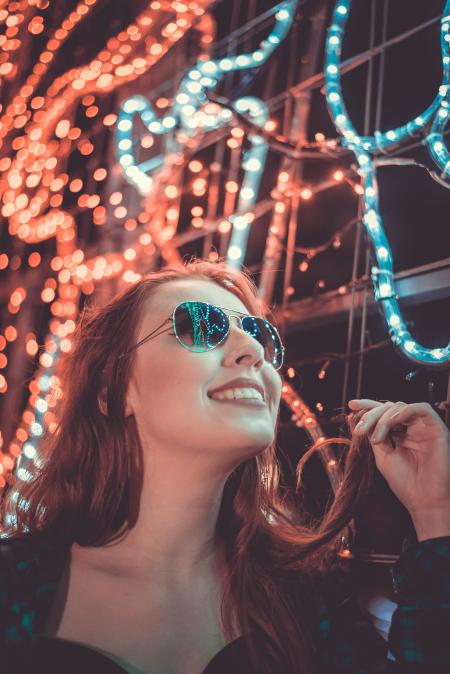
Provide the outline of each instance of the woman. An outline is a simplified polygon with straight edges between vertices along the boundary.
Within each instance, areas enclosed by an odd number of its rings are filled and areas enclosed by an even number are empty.
[[[143,278],[104,307],[83,311],[73,349],[65,364],[63,401],[57,431],[44,442],[41,472],[23,486],[18,500],[10,493],[3,501],[4,522],[15,516],[17,533],[0,543],[1,661],[5,672],[117,672],[135,674],[237,674],[413,672],[450,671],[449,638],[438,629],[422,635],[423,622],[450,626],[450,455],[448,431],[430,406],[352,401],[351,407],[362,419],[354,436],[370,437],[377,466],[412,516],[419,541],[403,556],[398,568],[399,608],[394,616],[389,646],[396,660],[389,659],[385,642],[358,612],[348,575],[333,555],[335,539],[352,517],[348,479],[317,533],[300,525],[283,501],[275,452],[275,443],[281,388],[282,346],[275,328],[264,320],[267,313],[248,274],[229,269],[223,261],[194,260],[180,269],[165,269]],[[389,430],[400,423],[408,428],[392,449]],[[234,391],[232,399],[215,393],[223,388]],[[412,577],[422,586],[416,593]]]

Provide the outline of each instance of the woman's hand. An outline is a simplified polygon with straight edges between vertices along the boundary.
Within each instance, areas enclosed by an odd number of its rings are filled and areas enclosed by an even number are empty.
[[[362,414],[362,418],[352,431],[356,435],[367,435],[372,447],[377,467],[384,477],[394,493],[408,510],[413,521],[419,540],[450,535],[450,432],[434,409],[427,403],[416,403],[390,402],[382,403],[367,399],[349,401],[349,406],[352,412]]]

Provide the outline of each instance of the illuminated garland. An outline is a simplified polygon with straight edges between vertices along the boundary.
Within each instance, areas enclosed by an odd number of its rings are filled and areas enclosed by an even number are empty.
[[[450,344],[441,348],[426,348],[415,341],[408,330],[399,307],[395,291],[392,253],[384,231],[381,216],[379,210],[377,177],[372,154],[377,151],[386,149],[393,144],[397,144],[424,128],[437,112],[432,134],[427,141],[433,157],[446,172],[449,157],[443,146],[442,137],[442,129],[447,119],[448,109],[447,101],[450,72],[450,60],[448,54],[448,42],[450,38],[448,16],[450,1],[447,0],[441,25],[441,40],[443,63],[443,82],[435,99],[429,108],[414,120],[403,126],[383,133],[377,131],[373,137],[359,137],[344,106],[341,83],[340,66],[340,58],[345,27],[351,7],[351,0],[339,0],[335,6],[332,22],[327,35],[325,65],[326,97],[331,116],[338,130],[343,135],[343,143],[355,153],[363,183],[364,226],[373,244],[377,264],[371,270],[376,299],[382,308],[394,343],[411,361],[433,365],[441,365],[450,361]]]
[[[285,380],[283,383],[281,396],[283,401],[290,409],[292,413],[291,419],[297,427],[303,428],[313,442],[318,443],[325,441],[326,437],[315,415],[304,401],[296,392],[294,388]],[[341,471],[333,450],[330,445],[324,445],[323,447],[319,447],[318,452],[328,476],[333,490],[337,491],[341,476]]]
[[[441,49],[444,72],[444,83],[440,89],[442,96],[437,114],[435,114],[431,127],[430,132],[427,137],[427,146],[432,157],[435,162],[442,170],[442,178],[448,178],[450,175],[450,154],[444,142],[443,133],[449,117],[450,95],[449,77],[450,61],[450,2],[447,2],[444,11],[444,15],[441,21]]]
[[[44,302],[51,302],[51,311],[56,318],[50,322],[50,332],[39,358],[39,366],[29,387],[31,394],[14,439],[8,449],[12,456],[19,456],[23,447],[22,459],[33,462],[38,459],[37,448],[44,430],[55,431],[55,416],[51,410],[61,395],[60,380],[55,371],[59,355],[71,349],[70,333],[74,332],[80,292],[93,293],[95,281],[120,275],[126,283],[133,283],[142,276],[133,270],[137,255],[153,254],[155,248],[148,233],[141,233],[134,248],[85,261],[83,251],[76,247],[76,230],[74,216],[60,209],[63,191],[70,182],[67,174],[57,172],[59,164],[69,155],[75,139],[82,154],[92,154],[93,146],[70,121],[68,113],[82,95],[88,117],[96,116],[99,110],[92,93],[111,91],[118,86],[139,76],[160,59],[184,34],[194,20],[201,16],[211,0],[201,0],[189,3],[189,7],[181,2],[149,2],[148,6],[126,30],[108,40],[107,49],[84,68],[76,68],[60,76],[50,86],[45,97],[32,97],[39,80],[69,32],[87,13],[96,0],[87,0],[80,3],[56,31],[39,58],[39,64],[0,119],[0,139],[6,139],[9,131],[24,127],[24,133],[13,140],[11,146],[16,155],[12,160],[6,157],[1,160],[2,216],[9,218],[9,233],[28,243],[38,243],[54,236],[57,242],[57,254],[51,261],[51,269],[57,273],[58,283],[52,278],[47,279],[41,297]],[[145,55],[137,56],[136,51],[155,24],[156,12],[180,12],[175,21],[162,23],[161,43],[153,37],[145,41]],[[12,314],[19,311],[26,294],[24,288],[16,288],[12,293],[8,307]],[[81,195],[78,205],[94,209],[94,223],[101,207],[98,196]],[[12,339],[13,326],[8,326],[0,340],[0,350]],[[33,338],[27,341],[27,353],[34,355],[39,347]],[[0,464],[5,473],[12,468],[10,457],[5,456]],[[80,179],[70,181],[71,191],[78,191],[83,184]],[[27,479],[29,470],[21,466],[17,473],[18,479]],[[0,374],[0,393],[7,390],[6,378]],[[95,179],[104,180],[107,170],[97,169]],[[106,126],[115,121],[116,115],[109,115],[103,120]],[[5,478],[0,474],[0,487],[5,486]],[[8,363],[5,355],[3,359],[2,368]],[[27,194],[28,189],[32,191],[31,199]]]
[[[260,43],[259,48],[249,54],[242,54],[214,60],[201,60],[187,72],[180,85],[171,111],[160,120],[149,101],[144,96],[132,96],[122,103],[118,118],[116,136],[117,158],[127,180],[136,187],[141,194],[148,195],[154,188],[154,181],[150,174],[167,165],[167,160],[162,153],[145,163],[145,169],[139,166],[133,153],[133,129],[134,117],[138,115],[150,134],[164,135],[178,129],[174,136],[176,144],[171,153],[183,153],[187,140],[200,130],[203,134],[229,122],[232,117],[232,112],[209,101],[205,92],[216,87],[226,74],[234,71],[258,67],[267,60],[286,35],[292,23],[298,0],[290,0],[277,5],[274,28],[268,37]],[[230,265],[237,268],[242,266],[245,256],[249,230],[249,223],[243,214],[255,203],[267,154],[267,143],[260,137],[253,135],[251,139],[252,147],[244,164],[245,175],[240,191],[236,214],[230,219],[233,229],[226,259]],[[252,97],[243,97],[233,102],[233,106],[240,114],[248,114],[253,122],[262,127],[267,120],[268,112],[262,100]],[[184,139],[180,144],[178,137]]]

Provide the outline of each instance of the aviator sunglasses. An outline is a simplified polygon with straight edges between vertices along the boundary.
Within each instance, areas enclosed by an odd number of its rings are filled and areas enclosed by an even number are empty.
[[[262,318],[203,302],[185,301],[176,306],[172,315],[168,318],[150,334],[146,336],[119,357],[123,357],[153,337],[159,336],[154,334],[167,323],[172,322],[174,334],[181,346],[192,352],[205,352],[218,346],[227,338],[230,328],[230,322],[227,312],[235,314],[241,328],[260,343],[264,349],[265,360],[278,370],[282,367],[285,349],[282,343],[277,329],[269,322]],[[159,335],[166,331],[162,330]]]

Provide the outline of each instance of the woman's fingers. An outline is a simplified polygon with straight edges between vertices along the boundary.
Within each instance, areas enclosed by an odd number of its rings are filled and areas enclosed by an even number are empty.
[[[351,433],[352,435],[364,415],[370,410],[381,406],[383,403],[369,399],[353,399],[348,402],[348,406],[351,410],[347,418],[349,427]],[[357,429],[364,433],[364,427],[360,427]]]
[[[388,408],[382,416],[378,420],[370,436],[370,440],[371,444],[381,444],[386,442],[388,434],[395,427],[401,424],[401,422],[398,417],[403,408],[407,407],[406,403],[402,402],[397,402]]]
[[[370,442],[374,444],[387,443],[388,434],[403,434],[407,426],[419,421],[426,427],[444,426],[443,422],[435,409],[427,403],[415,403],[407,404],[403,402],[383,402],[366,399],[355,399],[348,402],[351,411],[349,418],[349,424],[352,434],[369,436]],[[388,441],[394,446],[392,438]],[[395,432],[398,426],[398,433]]]
[[[437,421],[437,424],[444,425],[441,418],[434,408],[428,403],[413,403],[406,405],[395,414],[395,424],[400,423],[410,423],[419,419],[426,425],[435,425]]]
[[[372,433],[375,427],[378,422],[386,412],[388,410],[397,404],[392,402],[388,402],[386,403],[378,403],[376,407],[370,408],[363,416],[363,417],[355,427],[354,429],[354,433],[363,435]]]
[[[383,404],[382,402],[376,401],[369,399],[353,399],[348,401],[348,405],[351,410],[357,411],[365,409],[371,409],[379,406]]]

